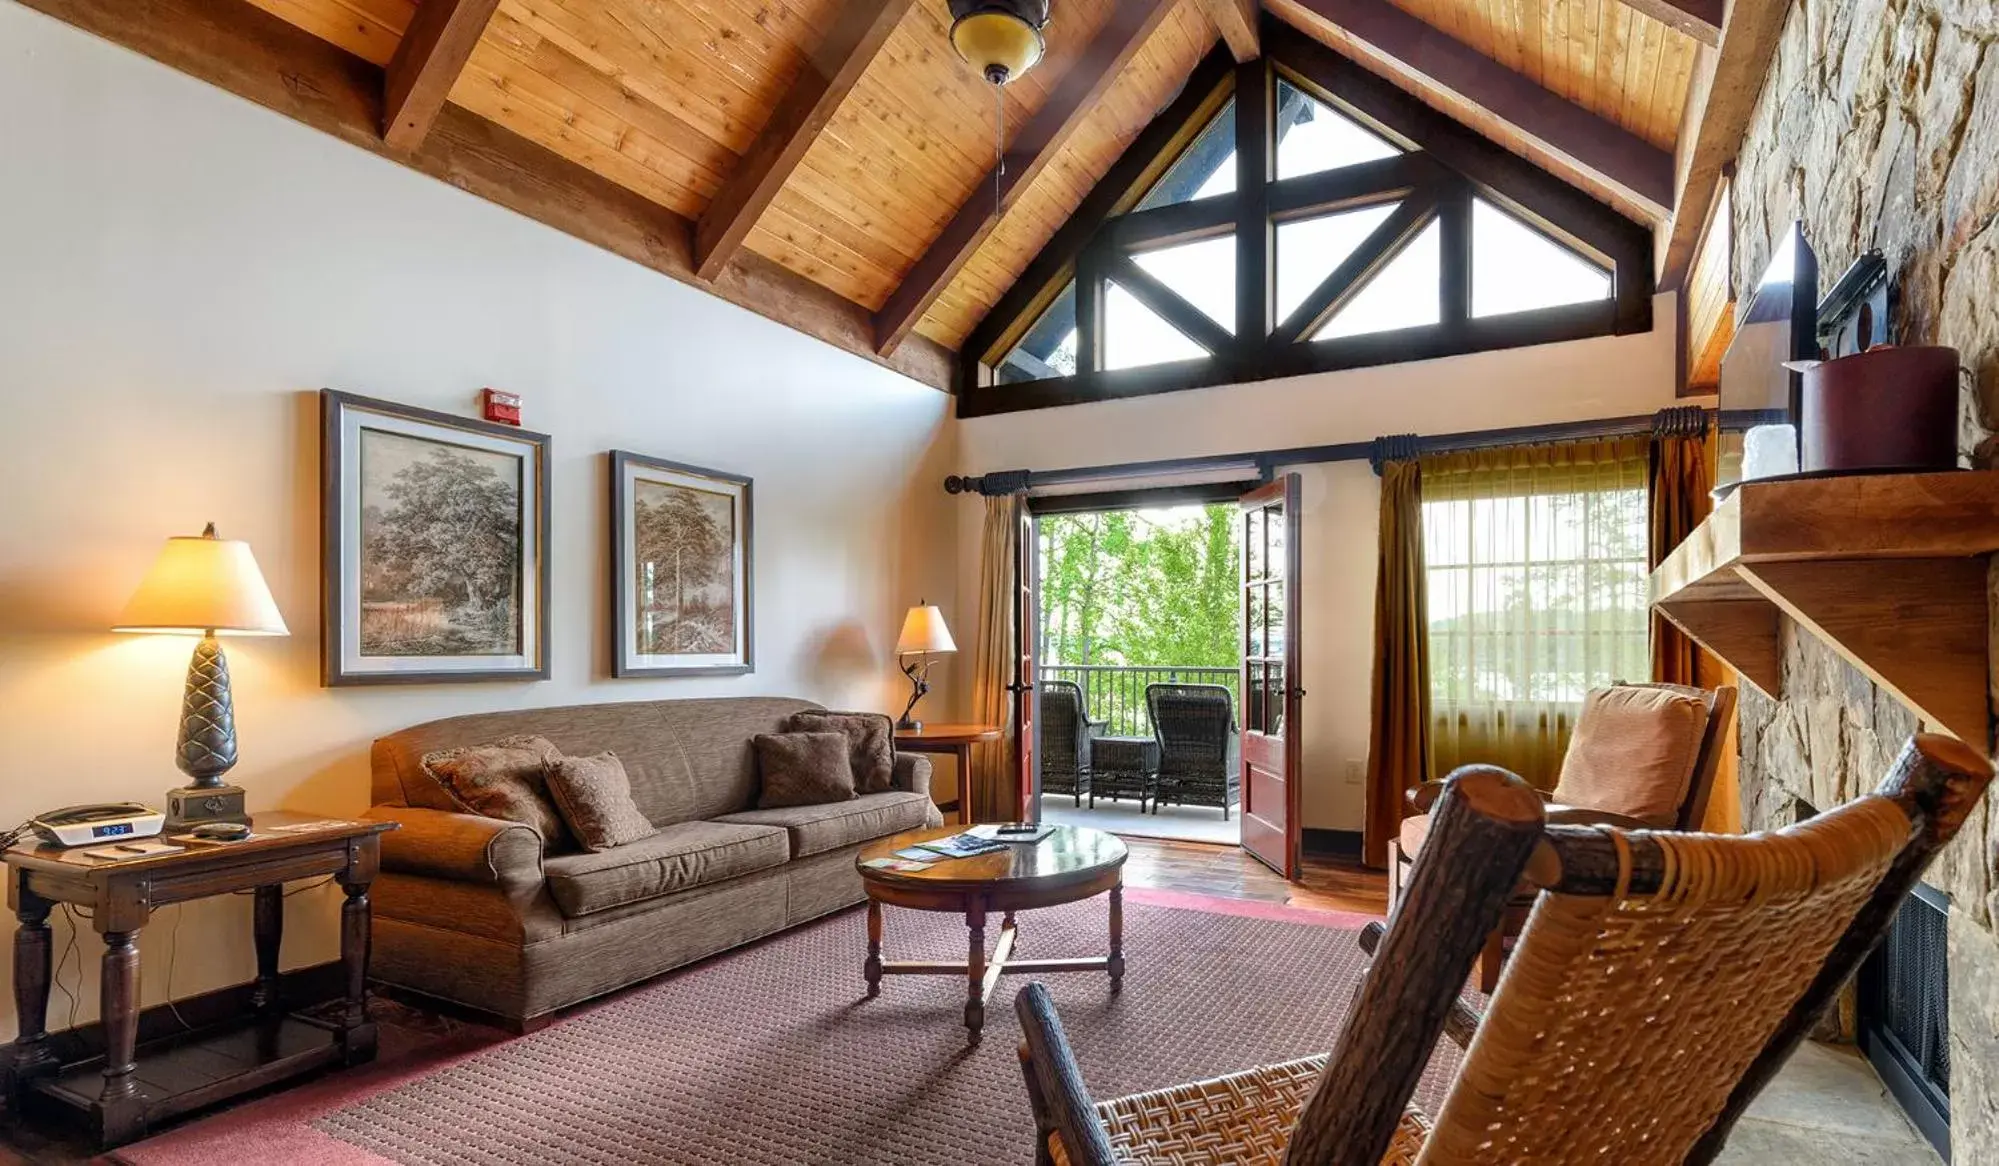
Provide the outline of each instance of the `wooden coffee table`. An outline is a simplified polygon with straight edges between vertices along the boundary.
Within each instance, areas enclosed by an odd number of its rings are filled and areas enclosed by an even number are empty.
[[[961,859],[941,859],[925,871],[904,873],[858,866],[868,897],[868,954],[864,966],[869,998],[877,996],[884,975],[944,975],[965,977],[967,992],[963,1021],[974,1044],[981,1040],[986,1006],[1001,974],[1107,971],[1113,993],[1120,989],[1125,967],[1122,945],[1122,868],[1128,855],[1124,843],[1111,834],[1088,828],[1057,826],[1052,834],[1035,844],[1009,844],[1005,851]],[[1009,961],[1017,938],[1016,912],[1067,904],[1106,893],[1109,897],[1109,950],[1103,957]],[[969,958],[965,963],[882,960],[883,904],[921,910],[964,914],[969,932]],[[919,843],[958,834],[962,827],[948,826],[907,832],[874,843],[859,852],[857,865]],[[985,945],[987,917],[994,912],[1002,913],[1001,931],[990,956]]]

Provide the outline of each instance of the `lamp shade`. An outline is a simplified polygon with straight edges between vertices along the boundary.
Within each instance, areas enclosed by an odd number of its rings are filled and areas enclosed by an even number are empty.
[[[956,646],[938,607],[934,605],[919,605],[911,608],[906,617],[896,648],[897,655],[956,652]]]
[[[246,542],[217,538],[211,523],[203,535],[170,537],[113,628],[123,632],[166,632],[268,635],[288,635],[288,630]]]
[[[992,83],[1001,86],[1029,71],[1045,52],[1042,31],[1048,20],[1048,0],[953,0],[950,7],[954,22],[949,33],[954,47],[962,58],[976,68]]]

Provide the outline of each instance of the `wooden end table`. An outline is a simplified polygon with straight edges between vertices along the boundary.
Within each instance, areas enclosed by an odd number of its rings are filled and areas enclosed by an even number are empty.
[[[254,816],[252,837],[236,843],[189,844],[173,853],[103,863],[84,856],[99,846],[18,845],[6,852],[8,902],[20,921],[14,944],[14,989],[20,1035],[0,1058],[4,1101],[10,1113],[18,1113],[22,1091],[30,1090],[87,1118],[101,1147],[108,1149],[143,1137],[152,1124],[329,1064],[359,1064],[374,1058],[376,1029],[366,1016],[364,991],[370,931],[369,887],[380,868],[380,835],[397,824],[268,811]],[[258,971],[249,1015],[234,1023],[172,1037],[142,1051],[137,1045],[141,1010],[138,935],[157,907],[238,891],[254,891],[253,930]],[[335,1022],[287,1014],[280,998],[279,960],[285,881],[330,875],[345,890],[341,937],[346,1005]],[[45,1028],[51,981],[51,910],[63,903],[89,908],[105,946],[101,968],[101,1011],[106,1054],[73,1064],[60,1064]]]
[[[981,1040],[986,1008],[1001,974],[1106,971],[1112,992],[1119,992],[1126,965],[1122,948],[1122,869],[1128,853],[1122,840],[1104,831],[1062,825],[1036,844],[1008,844],[1005,851],[959,859],[942,859],[921,872],[899,872],[860,865],[916,844],[961,832],[948,826],[902,833],[864,848],[855,859],[867,893],[868,952],[864,966],[868,997],[878,996],[883,975],[946,975],[966,978],[964,1024],[974,1045]],[[1009,961],[1018,935],[1015,912],[1062,905],[1107,893],[1109,898],[1109,950],[1103,957]],[[919,910],[964,914],[969,932],[969,957],[966,963],[882,960],[883,904]],[[1002,913],[1002,927],[990,956],[985,949],[985,926],[990,913]]]
[[[973,724],[925,724],[922,728],[913,730],[896,729],[894,735],[895,748],[900,751],[951,755],[956,758],[957,768],[956,776],[958,799],[957,821],[968,826],[971,822],[971,750],[973,746],[998,740],[1002,732],[997,726]]]

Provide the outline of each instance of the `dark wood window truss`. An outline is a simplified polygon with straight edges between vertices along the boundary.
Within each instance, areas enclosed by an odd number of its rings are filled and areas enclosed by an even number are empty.
[[[1220,48],[1198,67],[1177,99],[1147,127],[964,345],[958,412],[966,417],[1650,330],[1653,287],[1652,232],[1417,101],[1309,38],[1265,17],[1262,59],[1238,65]],[[1315,117],[1371,148],[1345,156],[1364,159],[1291,175],[1280,162],[1281,142]],[[1521,266],[1533,266],[1538,287],[1552,270],[1567,283],[1544,307],[1514,294]],[[1115,322],[1145,317],[1147,338],[1173,337],[1135,356]],[[1389,283],[1400,289],[1399,312],[1380,310]]]

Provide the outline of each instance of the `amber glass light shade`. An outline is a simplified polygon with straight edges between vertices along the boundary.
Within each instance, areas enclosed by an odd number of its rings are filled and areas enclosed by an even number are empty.
[[[952,0],[950,8],[954,21],[949,35],[958,54],[995,85],[1003,85],[1029,71],[1041,58],[1045,48],[1042,33],[1048,19],[1048,0]]]

